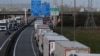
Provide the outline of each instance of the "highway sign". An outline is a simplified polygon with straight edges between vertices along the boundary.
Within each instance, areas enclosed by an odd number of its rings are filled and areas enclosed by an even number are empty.
[[[30,0],[33,1],[42,1],[40,0]]]
[[[41,14],[45,16],[49,16],[50,14],[50,4],[46,2],[44,2],[43,4],[42,2]]]
[[[51,7],[53,8],[50,8],[51,15],[54,16],[60,15],[59,14],[59,10],[60,12],[59,8],[55,7]]]
[[[59,11],[59,8],[50,8],[51,11]]]
[[[37,0],[32,0],[31,3],[31,14],[37,16],[40,14],[41,8],[41,1],[39,0],[35,1]]]

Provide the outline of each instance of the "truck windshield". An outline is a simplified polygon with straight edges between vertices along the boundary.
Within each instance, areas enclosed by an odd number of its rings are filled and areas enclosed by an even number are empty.
[[[0,23],[0,26],[6,26],[6,23]]]

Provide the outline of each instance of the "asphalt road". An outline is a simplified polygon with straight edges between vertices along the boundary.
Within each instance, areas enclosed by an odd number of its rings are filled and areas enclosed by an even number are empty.
[[[17,40],[14,46],[13,55],[14,56],[38,56],[39,52],[37,51],[39,51],[37,46],[36,45],[35,41],[33,37],[34,36],[33,31],[33,27],[34,27],[31,23],[31,25],[26,28],[26,29],[22,31]]]
[[[0,48],[1,50],[3,46],[9,35],[5,35],[5,31],[0,31]]]

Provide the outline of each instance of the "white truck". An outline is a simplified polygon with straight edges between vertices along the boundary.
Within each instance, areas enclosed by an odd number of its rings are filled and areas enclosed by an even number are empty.
[[[38,21],[38,19],[34,21],[34,29],[37,29],[37,25],[43,25],[43,19],[39,19]]]
[[[2,19],[4,20],[0,20],[0,30],[7,30],[7,23],[6,19]]]
[[[36,30],[35,31],[35,35],[37,42],[39,39],[39,37],[42,31],[49,31],[50,29],[48,25],[38,25]]]
[[[43,45],[43,56],[53,56],[54,55],[55,47],[55,42],[60,40],[63,41],[64,40],[68,41],[70,40],[65,37],[61,35],[57,36],[44,36]]]
[[[100,54],[96,54],[92,53],[88,54],[84,53],[77,53],[73,54],[69,54],[71,55],[82,56],[100,56]]]
[[[71,56],[71,54],[76,53],[84,53],[87,54],[85,53],[89,54],[90,52],[90,48],[83,44],[76,41],[56,41],[55,45],[55,49],[54,54],[56,56]]]
[[[21,23],[21,17],[15,17],[16,22],[19,24]]]
[[[51,31],[46,31],[48,32],[41,32],[40,36],[39,37],[39,49],[41,53],[42,55],[43,53],[43,44],[44,36],[56,36],[60,35]]]

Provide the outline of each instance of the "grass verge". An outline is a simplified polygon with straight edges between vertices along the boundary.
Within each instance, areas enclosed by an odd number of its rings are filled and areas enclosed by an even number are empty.
[[[100,53],[100,29],[99,28],[97,29],[86,29],[79,27],[81,28],[76,28],[76,37],[75,35],[76,40],[90,47],[91,48],[91,52],[94,53]],[[74,33],[73,34],[74,30],[72,27],[63,27],[63,35],[70,39],[71,40],[73,40],[74,35],[73,37]],[[60,33],[61,30],[60,27],[56,27],[55,30],[56,32]]]

